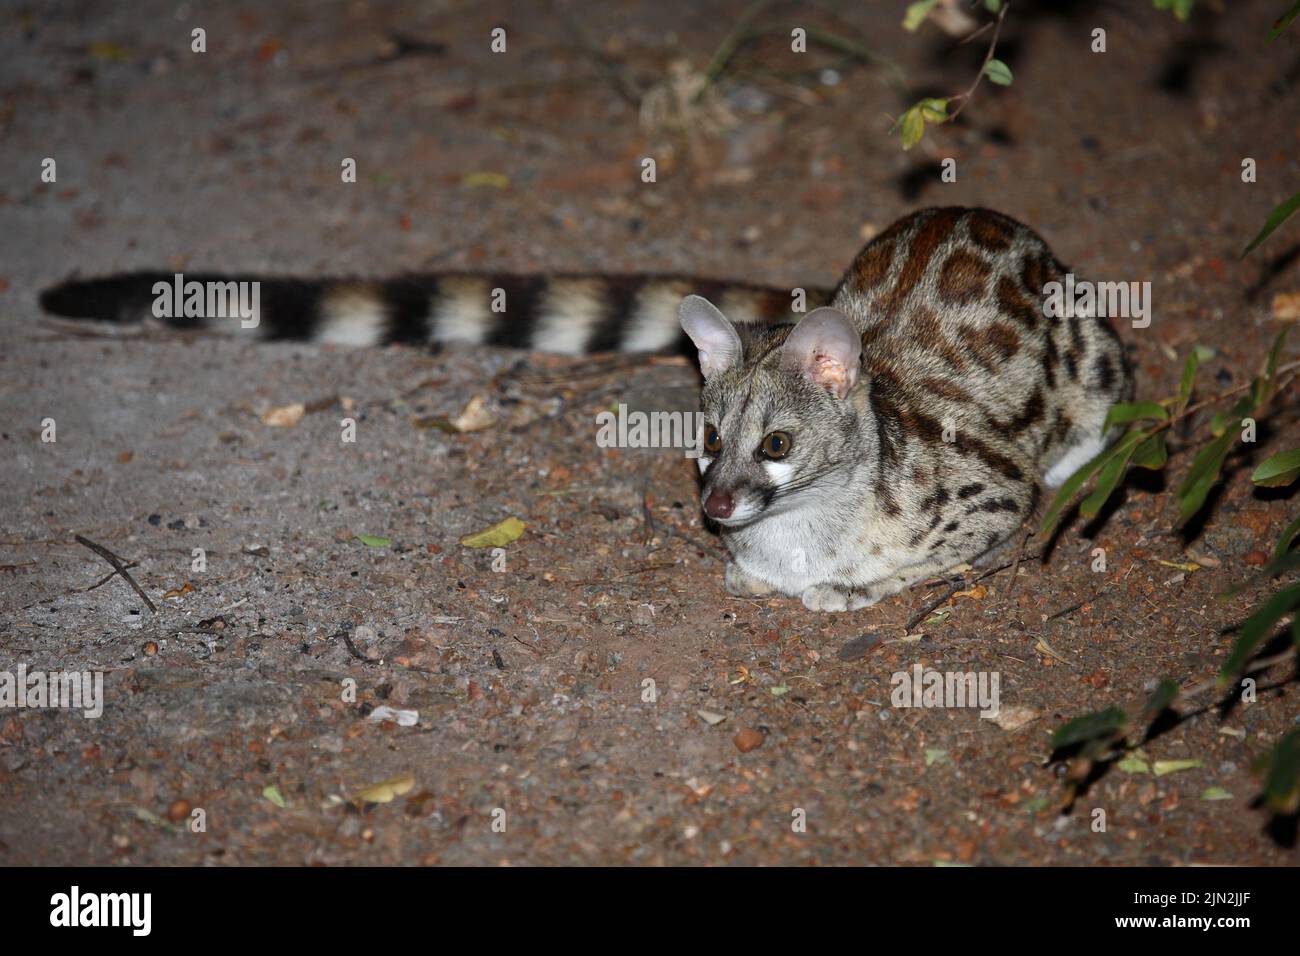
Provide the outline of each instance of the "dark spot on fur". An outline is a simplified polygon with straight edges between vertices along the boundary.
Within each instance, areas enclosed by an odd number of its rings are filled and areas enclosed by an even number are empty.
[[[950,303],[964,303],[982,297],[985,293],[991,269],[987,261],[964,250],[958,250],[948,257],[942,267],[938,282],[938,291],[941,298]]]
[[[1094,375],[1099,389],[1109,394],[1115,381],[1115,373],[1110,357],[1103,353],[1098,359],[1094,367]]]
[[[969,403],[974,400],[969,393],[954,383],[945,380],[934,378],[927,378],[920,381],[918,385],[930,393],[950,400],[962,403]]]
[[[896,517],[901,514],[901,509],[898,504],[888,486],[883,483],[877,486],[876,494],[882,510],[885,514]]]
[[[984,490],[985,486],[981,483],[972,483],[959,488],[957,494],[959,499],[965,499],[977,494]]]
[[[986,465],[1010,479],[1017,482],[1023,480],[1023,472],[1012,460],[989,446],[981,440],[965,434],[959,434],[955,446],[960,453],[972,455],[978,458]]]
[[[919,226],[911,238],[907,257],[885,305],[887,309],[895,308],[905,300],[922,279],[932,258],[941,244],[950,236],[957,221],[958,211],[952,208],[940,208],[931,212]]]
[[[1014,232],[1014,221],[988,210],[977,209],[970,212],[967,217],[968,229],[971,240],[978,246],[991,251],[1001,251],[1009,248]]]
[[[1044,295],[1044,288],[1049,279],[1050,271],[1050,266],[1045,256],[1031,254],[1023,256],[1020,278],[1023,287],[1031,297],[1036,299]]]
[[[936,420],[918,412],[910,410],[901,410],[898,415],[905,434],[919,437],[922,441],[932,444],[942,442],[943,436],[943,429],[941,424]]]
[[[1019,413],[1011,421],[1004,423],[996,423],[1000,429],[1014,434],[1023,431],[1043,418],[1045,414],[1045,405],[1041,387],[1036,387],[1035,390]]]
[[[1039,316],[1039,312],[1026,300],[1010,277],[1004,275],[999,278],[997,285],[997,296],[999,307],[1005,312],[1009,314],[1027,329],[1032,330],[1036,327]]]
[[[866,246],[854,262],[851,270],[854,282],[857,288],[862,291],[870,290],[883,282],[888,272],[894,256],[895,244],[892,239],[878,239]]]
[[[909,338],[917,345],[939,356],[955,371],[963,371],[967,365],[962,352],[946,337],[934,312],[928,308],[918,307],[911,314],[908,332]]]

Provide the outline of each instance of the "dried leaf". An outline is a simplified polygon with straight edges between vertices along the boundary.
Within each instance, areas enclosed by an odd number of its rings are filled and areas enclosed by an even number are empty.
[[[1031,707],[1019,705],[998,708],[998,712],[992,719],[997,726],[1006,731],[1011,732],[1019,729],[1038,719],[1040,715],[1038,711]]]
[[[1156,761],[1153,766],[1153,772],[1157,777],[1203,767],[1202,761],[1198,759],[1184,759],[1182,760],[1170,760]]]
[[[522,534],[526,527],[525,523],[514,517],[509,517],[487,529],[480,532],[464,536],[459,540],[463,546],[471,548],[480,548],[501,547],[518,539]]]
[[[500,189],[507,189],[511,183],[510,177],[502,173],[491,171],[476,171],[466,174],[461,181],[461,186],[468,188],[486,187]]]
[[[1152,772],[1150,766],[1146,760],[1136,755],[1129,755],[1115,765],[1121,772],[1133,774],[1144,774]]]
[[[386,705],[382,705],[373,709],[368,716],[368,719],[377,721],[390,720],[402,727],[415,726],[419,720],[418,711],[409,709],[396,709]]]
[[[481,395],[476,395],[467,404],[460,414],[448,423],[457,431],[462,433],[482,430],[490,427],[496,423],[497,417],[488,407],[486,398]]]
[[[293,403],[288,405],[280,406],[269,409],[261,415],[262,424],[272,427],[294,427],[301,421],[306,409],[304,403]]]
[[[415,779],[413,775],[408,774],[392,778],[371,785],[354,792],[350,798],[353,802],[379,803],[389,803],[396,797],[407,793],[413,789],[415,784]]]
[[[170,589],[163,595],[163,599],[179,598],[196,590],[191,583],[187,582],[182,587]]]

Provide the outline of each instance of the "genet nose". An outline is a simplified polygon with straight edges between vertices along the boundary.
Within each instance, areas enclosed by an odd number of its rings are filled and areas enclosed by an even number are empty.
[[[704,510],[708,517],[725,519],[731,516],[735,507],[735,502],[731,495],[715,492],[709,495],[704,504]]]

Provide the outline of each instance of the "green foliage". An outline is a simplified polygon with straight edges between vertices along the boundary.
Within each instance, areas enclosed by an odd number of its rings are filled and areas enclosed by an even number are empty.
[[[1156,9],[1167,10],[1171,9],[1179,20],[1185,21],[1189,18],[1191,10],[1194,4],[1194,0],[1153,0],[1153,4]]]
[[[1243,251],[1240,258],[1243,259],[1266,239],[1284,222],[1300,209],[1300,193],[1297,193],[1274,208],[1267,217],[1264,226]]]
[[[1054,749],[1061,749],[1098,740],[1110,741],[1125,730],[1128,724],[1128,716],[1120,707],[1112,707],[1105,710],[1088,714],[1070,721],[1055,731],[1051,738],[1051,744]]]
[[[1270,809],[1279,814],[1292,814],[1300,810],[1300,729],[1289,731],[1261,760],[1261,768],[1265,773],[1264,798]]]
[[[897,119],[891,132],[901,131],[904,149],[909,149],[922,139],[927,124],[939,124],[948,120],[947,99],[929,98],[920,101],[906,111]]]
[[[984,9],[997,18],[971,35],[972,37],[992,25],[994,32],[983,65],[975,80],[966,91],[947,98],[929,98],[918,101],[902,113],[893,124],[889,133],[899,133],[904,150],[909,150],[921,141],[928,125],[939,125],[954,119],[969,100],[982,79],[986,77],[995,85],[1008,86],[1013,83],[1013,73],[1006,63],[993,57],[1003,17],[1009,5],[999,0],[984,0]],[[902,24],[909,32],[918,30],[938,0],[919,0],[907,6]]]
[[[1276,543],[1273,557],[1275,561],[1281,559],[1289,550],[1297,534],[1300,533],[1300,515],[1286,527],[1279,537]]]
[[[1047,511],[1039,532],[1045,535],[1052,532],[1074,498],[1091,478],[1097,477],[1092,490],[1079,507],[1080,514],[1089,519],[1101,512],[1132,466],[1161,471],[1167,463],[1166,432],[1171,425],[1189,414],[1189,404],[1200,362],[1212,352],[1197,347],[1186,359],[1177,396],[1159,401],[1141,401],[1117,404],[1109,410],[1104,427],[1134,425],[1116,442],[1078,470],[1061,486]],[[1234,426],[1247,417],[1258,417],[1276,393],[1278,365],[1288,326],[1275,339],[1261,374],[1252,381],[1248,391],[1227,410],[1216,413],[1209,424],[1212,437],[1198,452],[1177,490],[1180,524],[1186,524],[1202,511],[1212,489],[1220,481],[1222,469],[1238,435]],[[1270,487],[1289,484],[1300,476],[1300,450],[1279,455],[1262,464],[1255,472],[1256,483]]]
[[[1148,401],[1141,401],[1132,403],[1120,403],[1113,406],[1108,413],[1103,426],[1103,431],[1107,430],[1113,425],[1130,423],[1135,421],[1148,420],[1164,421],[1169,417],[1167,409],[1160,403]]]
[[[1202,408],[1227,400],[1238,388],[1191,406],[1198,369],[1214,353],[1199,347],[1192,350],[1184,364],[1177,395],[1160,401],[1139,401],[1115,405],[1107,415],[1105,428],[1129,426],[1117,441],[1067,479],[1048,508],[1041,531],[1049,534],[1090,479],[1093,487],[1078,507],[1085,519],[1099,515],[1132,466],[1162,471],[1168,460],[1166,443],[1169,427]],[[1281,354],[1288,330],[1287,326],[1274,340],[1260,372],[1228,409],[1218,411],[1207,425],[1211,438],[1200,447],[1176,492],[1181,523],[1185,523],[1201,512],[1237,439],[1237,427],[1244,417],[1258,418],[1277,393]],[[1117,748],[1127,748],[1126,736],[1133,727],[1152,721],[1173,703],[1181,688],[1175,680],[1164,679],[1140,709],[1109,708],[1073,719],[1057,729],[1050,740],[1055,751],[1072,751],[1075,762],[1066,780],[1071,797],[1099,760],[1113,758]],[[1300,650],[1300,584],[1299,580],[1279,587],[1240,627],[1233,646],[1217,676],[1221,690],[1241,674],[1289,615],[1292,638]],[[1276,813],[1292,813],[1300,806],[1300,730],[1287,735],[1262,760],[1266,770],[1265,803]],[[1261,487],[1284,487],[1300,479],[1300,448],[1273,454],[1253,471],[1252,480]],[[1290,550],[1300,534],[1299,516],[1278,537],[1266,575],[1271,579],[1300,569],[1300,553]]]
[[[907,31],[916,32],[937,2],[937,0],[919,0],[910,4],[906,9],[902,25]]]
[[[991,57],[984,65],[983,71],[990,81],[997,85],[1008,86],[1013,83],[1013,74],[1009,67],[1001,60]]]
[[[1268,37],[1269,42],[1276,40],[1291,22],[1300,16],[1300,0],[1297,1],[1288,11],[1284,13],[1275,21],[1270,30]]]
[[[1219,673],[1219,686],[1226,686],[1236,675],[1240,673],[1260,646],[1272,633],[1274,628],[1283,617],[1300,607],[1300,581],[1282,588],[1273,594],[1263,606],[1242,625],[1233,648]]]
[[[1068,777],[1067,789],[1071,800],[1078,787],[1099,760],[1114,759],[1130,749],[1126,736],[1134,727],[1147,725],[1171,706],[1179,694],[1180,686],[1176,681],[1166,679],[1161,681],[1144,703],[1132,713],[1121,707],[1114,706],[1073,719],[1053,732],[1050,741],[1055,756],[1072,755],[1075,762]],[[1146,769],[1145,761],[1129,763],[1121,762],[1121,768],[1132,771],[1139,762],[1143,773]]]
[[[1252,472],[1252,481],[1257,485],[1264,487],[1282,487],[1292,484],[1300,474],[1300,448],[1273,455]]]
[[[1222,468],[1235,436],[1226,429],[1198,452],[1177,493],[1180,515],[1180,524],[1186,525],[1203,507],[1210,491],[1219,479]]]

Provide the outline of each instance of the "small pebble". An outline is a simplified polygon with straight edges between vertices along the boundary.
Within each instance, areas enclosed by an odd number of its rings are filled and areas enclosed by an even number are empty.
[[[751,751],[762,745],[765,739],[763,734],[758,731],[751,728],[745,727],[738,732],[733,739],[733,743],[742,753]]]

